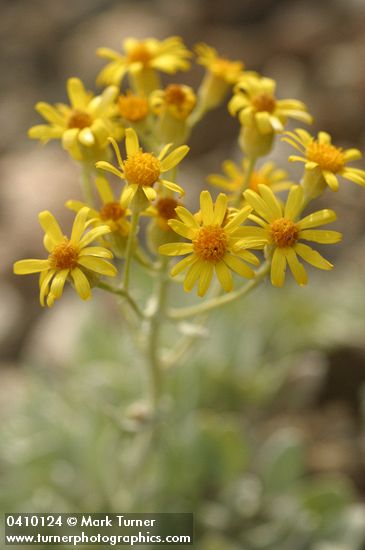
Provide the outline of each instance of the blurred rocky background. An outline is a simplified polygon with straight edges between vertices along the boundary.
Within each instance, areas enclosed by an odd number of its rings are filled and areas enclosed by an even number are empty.
[[[314,131],[328,130],[338,145],[365,149],[365,0],[185,0],[181,2],[164,0],[66,0],[62,2],[38,0],[14,0],[2,3],[0,23],[0,64],[1,70],[0,131],[0,232],[1,278],[0,289],[1,403],[6,405],[22,395],[22,367],[24,361],[62,367],[70,358],[81,327],[95,310],[67,293],[53,311],[42,311],[38,305],[36,277],[13,277],[12,264],[17,259],[42,255],[42,239],[36,216],[41,209],[49,209],[68,227],[72,217],[63,206],[66,199],[79,197],[79,171],[56,141],[44,147],[27,139],[27,129],[40,121],[33,105],[41,99],[51,103],[66,100],[65,83],[69,76],[79,76],[90,89],[95,89],[95,77],[104,62],[94,55],[98,45],[119,49],[121,40],[127,36],[164,38],[173,34],[181,35],[189,48],[199,41],[206,41],[227,57],[242,59],[248,67],[278,80],[278,96],[299,98],[306,102],[315,118]],[[310,443],[307,472],[336,471],[347,473],[355,483],[360,495],[365,489],[365,443],[361,428],[361,387],[365,380],[364,320],[365,316],[365,287],[362,283],[365,271],[365,191],[345,180],[337,196],[327,193],[325,203],[338,211],[338,228],[345,233],[344,241],[331,256],[336,259],[336,268],[332,274],[324,273],[320,284],[313,275],[315,291],[297,289],[291,293],[270,298],[277,291],[273,289],[267,294],[268,308],[284,307],[289,325],[292,306],[301,292],[300,305],[330,293],[322,308],[333,299],[325,318],[331,338],[317,370],[312,357],[307,357],[285,384],[286,389],[271,411],[271,420],[261,428],[265,434],[289,424],[302,432]],[[218,171],[222,160],[230,156],[237,157],[237,123],[222,107],[208,116],[192,135],[192,149],[181,177],[198,191],[208,173]],[[202,76],[202,68],[196,65],[191,72],[177,74],[175,79],[197,87]],[[294,388],[303,388],[309,388],[310,398],[297,399],[294,407],[288,396]],[[271,155],[279,162],[286,162],[288,147],[282,143]],[[299,175],[298,166],[289,166],[292,177]]]

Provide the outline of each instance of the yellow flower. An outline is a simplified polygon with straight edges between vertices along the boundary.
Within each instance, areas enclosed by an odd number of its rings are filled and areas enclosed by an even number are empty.
[[[186,121],[196,105],[196,97],[193,89],[188,86],[177,84],[172,84],[167,86],[164,90],[155,90],[150,96],[151,109],[158,115],[157,128],[161,142],[166,143],[171,142],[177,144],[185,142],[190,129]]]
[[[206,110],[211,109],[217,106],[223,101],[231,86],[235,85],[243,73],[244,65],[241,61],[232,61],[224,57],[219,56],[217,51],[213,48],[204,43],[196,44],[195,50],[197,55],[197,62],[206,67],[206,74],[199,91],[200,98]]]
[[[116,112],[115,100],[118,94],[118,88],[113,86],[106,88],[101,95],[96,96],[86,91],[82,82],[77,78],[70,78],[67,82],[67,90],[71,105],[59,104],[53,106],[44,102],[37,103],[36,109],[49,123],[30,127],[28,134],[30,138],[39,140],[44,143],[52,139],[62,139],[62,144],[75,160],[85,160],[93,157],[109,145],[108,138],[113,137],[119,140],[123,135],[123,127],[115,120]]]
[[[130,90],[127,94],[120,95],[118,99],[118,106],[121,117],[128,122],[134,123],[143,121],[147,117],[149,113],[149,108],[147,99],[143,96],[134,95]]]
[[[124,236],[128,235],[130,228],[130,224],[126,217],[130,212],[122,206],[120,199],[116,200],[107,179],[99,175],[96,179],[96,185],[102,204],[101,208],[97,210],[90,207],[88,217],[92,219],[94,226],[108,226],[111,233],[115,233]],[[76,212],[78,212],[83,208],[89,206],[81,201],[73,200],[69,200],[66,204],[67,207]]]
[[[151,153],[143,151],[140,147],[138,137],[134,129],[128,128],[125,133],[126,137],[125,142],[127,157],[123,162],[118,146],[113,139],[112,144],[115,150],[120,170],[119,170],[109,163],[104,161],[100,161],[96,163],[96,167],[112,173],[120,178],[125,180],[127,184],[122,192],[121,201],[123,205],[129,205],[133,199],[138,189],[141,189],[148,201],[152,201],[156,199],[157,193],[153,186],[157,182],[166,188],[181,195],[185,194],[183,189],[175,183],[169,181],[161,178],[162,173],[167,172],[173,168],[185,157],[189,150],[189,147],[185,145],[179,147],[166,156],[171,144],[164,147],[158,157]]]
[[[144,213],[145,215],[153,217],[156,221],[159,227],[163,231],[168,232],[172,232],[172,230],[168,223],[168,221],[177,217],[176,211],[175,211],[178,206],[182,206],[180,202],[171,197],[160,197],[156,203],[149,206]]]
[[[225,81],[227,83],[232,85],[236,83],[242,75],[244,67],[244,64],[240,61],[232,61],[224,57],[218,55],[218,52],[213,48],[204,43],[200,43],[195,46],[195,51],[197,55],[197,62],[206,67],[208,71],[218,78]]]
[[[287,142],[303,154],[303,156],[294,155],[289,157],[289,161],[300,161],[305,163],[305,167],[307,171],[319,171],[322,177],[323,183],[328,185],[332,191],[337,191],[339,187],[338,175],[365,187],[365,170],[345,166],[348,162],[362,158],[361,152],[357,149],[352,148],[345,150],[339,147],[334,146],[331,142],[331,136],[325,132],[318,132],[317,140],[306,131],[298,128],[295,132],[287,132],[283,140]]]
[[[170,84],[163,90],[156,90],[151,94],[150,103],[153,111],[160,116],[167,112],[174,118],[180,121],[184,121],[190,114],[194,108],[196,103],[196,97],[193,89],[188,86],[180,84]]]
[[[219,187],[228,192],[233,193],[233,197],[242,190],[246,179],[249,162],[245,159],[242,163],[241,167],[232,161],[228,160],[224,161],[222,165],[222,170],[225,175],[215,174],[210,175],[207,179],[210,184]],[[267,185],[275,192],[280,192],[289,189],[294,183],[289,181],[287,172],[277,168],[273,162],[267,162],[253,172],[249,180],[247,188],[257,192],[259,184]]]
[[[104,258],[113,258],[113,253],[101,246],[88,246],[98,238],[110,232],[110,228],[105,225],[94,228],[85,233],[90,223],[86,221],[89,214],[89,208],[82,208],[75,217],[70,240],[64,236],[56,220],[50,212],[44,211],[39,214],[39,220],[42,227],[45,232],[44,245],[49,254],[47,259],[28,259],[15,262],[14,267],[14,273],[21,275],[33,273],[40,273],[39,285],[40,289],[40,302],[43,307],[45,298],[48,306],[52,307],[55,300],[61,297],[66,280],[70,278],[81,299],[86,300],[91,297],[91,290],[89,278],[95,273],[98,275],[115,276],[117,272],[115,267]]]
[[[180,37],[173,36],[161,41],[154,38],[148,38],[144,40],[138,40],[134,38],[128,38],[124,40],[123,45],[124,55],[108,48],[100,48],[96,51],[98,55],[110,61],[102,70],[98,76],[97,82],[102,85],[106,85],[110,84],[119,85],[127,73],[131,79],[131,84],[139,93],[143,92],[147,94],[153,90],[160,87],[157,71],[173,74],[180,70],[187,71],[190,66],[188,60],[191,55],[183,43]]]
[[[271,281],[274,286],[280,287],[284,284],[286,267],[288,265],[298,285],[306,285],[308,277],[304,267],[298,260],[298,256],[319,269],[328,270],[334,266],[325,259],[316,251],[306,244],[298,241],[304,240],[327,244],[339,242],[342,237],[341,233],[335,231],[312,229],[336,220],[336,214],[332,210],[326,209],[312,213],[299,220],[298,219],[303,209],[304,192],[301,186],[295,185],[291,187],[285,207],[279,202],[270,188],[264,185],[259,185],[259,195],[251,190],[245,191],[244,196],[256,213],[249,217],[261,227],[240,228],[240,235],[244,238],[237,246],[238,250],[242,244],[246,247],[263,248],[267,246],[272,255],[271,274]]]
[[[234,117],[238,112],[241,125],[250,127],[255,126],[261,134],[269,134],[275,132],[282,132],[289,117],[309,124],[312,123],[312,116],[307,112],[307,108],[303,102],[292,99],[286,99],[280,100],[275,97],[275,92],[276,84],[273,79],[250,75],[243,77],[241,81],[237,84],[233,98],[230,100],[228,108],[230,112]]]
[[[253,270],[245,264],[242,259],[258,266],[259,262],[254,254],[242,248],[237,252],[233,251],[234,246],[238,239],[237,232],[240,226],[247,217],[251,211],[251,207],[247,206],[242,209],[226,223],[227,209],[227,197],[222,192],[218,197],[214,206],[210,193],[203,190],[200,196],[200,203],[202,223],[198,223],[197,218],[185,208],[180,206],[176,208],[176,214],[181,219],[168,221],[169,225],[177,234],[190,240],[190,244],[179,242],[162,245],[158,250],[162,254],[172,256],[189,255],[177,263],[170,272],[173,277],[187,269],[184,285],[184,290],[189,293],[198,281],[198,296],[204,296],[210,285],[214,271],[221,285],[226,292],[232,291],[233,285],[231,270],[246,278],[252,278],[256,275]]]

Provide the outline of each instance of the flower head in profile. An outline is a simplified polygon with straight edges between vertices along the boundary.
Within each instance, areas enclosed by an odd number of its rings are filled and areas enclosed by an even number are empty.
[[[142,121],[146,119],[149,113],[149,106],[146,97],[133,94],[130,90],[125,94],[123,94],[118,97],[118,104],[119,112],[122,118],[126,121],[132,123],[137,123]]]
[[[271,189],[264,185],[259,185],[259,194],[251,190],[245,191],[244,195],[247,202],[254,210],[254,214],[249,217],[257,223],[259,227],[252,228],[241,228],[240,233],[243,238],[242,242],[237,244],[238,248],[242,245],[257,248],[263,248],[267,247],[272,254],[271,273],[271,281],[274,286],[280,287],[284,285],[286,268],[288,265],[298,285],[306,285],[308,279],[306,271],[298,257],[304,260],[315,267],[325,270],[329,270],[334,266],[321,256],[318,252],[302,241],[330,244],[339,242],[342,237],[340,233],[336,231],[313,229],[336,220],[336,215],[332,210],[326,209],[315,212],[301,219],[298,219],[303,209],[304,194],[301,186],[295,185],[291,187],[286,204],[282,205],[277,199]]]
[[[29,129],[28,136],[33,139],[39,139],[43,144],[52,139],[61,139],[63,147],[77,160],[84,160],[95,155],[95,150],[100,151],[109,146],[108,138],[112,137],[118,140],[123,136],[123,127],[116,119],[116,108],[115,101],[118,94],[118,88],[113,86],[106,88],[98,97],[86,91],[80,79],[71,77],[67,82],[67,90],[71,105],[61,104],[51,105],[44,102],[37,103],[36,110],[46,119],[47,124],[36,125]]]
[[[129,233],[130,227],[130,223],[127,218],[131,212],[122,206],[120,198],[116,199],[110,186],[106,178],[102,176],[97,176],[95,183],[101,202],[101,206],[99,210],[93,208],[89,208],[88,218],[91,219],[94,226],[108,226],[111,233],[119,234],[124,237]],[[76,212],[78,212],[83,208],[88,207],[88,205],[83,202],[75,200],[69,200],[66,204],[67,207]]]
[[[252,278],[256,275],[253,270],[244,263],[244,260],[258,266],[259,262],[255,255],[242,247],[240,251],[236,252],[232,249],[239,238],[237,234],[239,228],[252,210],[250,206],[246,206],[227,221],[227,196],[221,192],[214,205],[209,191],[202,191],[200,198],[201,224],[196,217],[185,208],[181,206],[176,207],[176,213],[179,219],[168,221],[170,227],[179,235],[191,241],[186,243],[179,242],[162,245],[159,249],[160,254],[172,256],[188,255],[180,261],[171,269],[171,275],[174,276],[187,270],[184,282],[184,291],[189,292],[198,283],[198,296],[204,296],[210,285],[214,272],[215,272],[222,287],[227,293],[233,289],[232,270],[245,278]]]
[[[143,75],[151,77],[151,89],[159,87],[154,74],[155,71],[160,71],[166,73],[173,74],[180,70],[184,71],[188,70],[190,66],[189,59],[192,56],[183,43],[182,38],[173,36],[161,41],[154,38],[149,38],[142,40],[138,40],[134,38],[128,38],[123,41],[123,54],[109,48],[102,47],[97,50],[97,55],[110,61],[102,70],[98,76],[97,82],[101,85],[113,84],[119,86],[126,74],[137,77]],[[148,93],[152,90],[147,88],[144,92]]]
[[[56,220],[50,212],[44,211],[39,214],[39,221],[45,233],[44,244],[48,254],[48,259],[28,259],[15,262],[14,267],[14,273],[21,275],[35,273],[40,273],[39,285],[40,289],[40,300],[42,307],[46,302],[49,307],[53,306],[54,302],[62,296],[64,285],[67,279],[71,280],[81,299],[86,300],[91,297],[90,277],[95,275],[115,276],[117,272],[115,267],[107,260],[113,257],[112,253],[104,247],[96,246],[89,246],[93,241],[110,232],[110,228],[106,225],[97,227],[87,231],[90,224],[87,220],[89,213],[89,208],[82,208],[78,213],[75,218],[70,239],[64,236]]]
[[[312,116],[307,112],[307,108],[303,102],[293,99],[277,99],[275,95],[276,83],[273,79],[252,75],[245,75],[236,86],[234,94],[228,105],[229,111],[233,116],[238,114],[241,125],[250,127],[255,126],[261,134],[268,134],[283,131],[289,117],[310,124],[312,121]]]
[[[142,190],[149,203],[157,198],[157,193],[153,186],[157,183],[168,189],[181,195],[184,195],[184,190],[178,185],[160,177],[162,173],[167,172],[173,168],[185,157],[189,150],[189,146],[183,145],[173,150],[171,153],[167,154],[171,144],[164,147],[159,155],[155,156],[153,153],[145,152],[140,148],[138,137],[134,129],[130,128],[125,130],[126,137],[125,142],[127,158],[123,160],[116,142],[112,141],[119,165],[119,169],[115,168],[112,164],[104,161],[100,161],[96,163],[96,167],[112,173],[122,179],[127,183],[122,193],[121,201],[123,205],[129,205],[139,189]]]
[[[200,43],[195,46],[195,51],[197,55],[197,62],[205,67],[213,75],[231,85],[235,84],[243,74],[244,64],[240,61],[232,61],[225,57],[219,55],[216,49],[204,43]]]
[[[175,119],[183,121],[190,115],[196,104],[196,96],[192,88],[188,86],[180,84],[170,84],[163,90],[155,90],[151,95],[150,101],[152,109],[156,114],[160,116],[166,113],[170,114]]]
[[[225,57],[220,56],[216,50],[204,43],[196,44],[195,50],[197,57],[197,62],[206,68],[206,72],[199,90],[200,104],[200,109],[207,110],[215,108],[223,102],[227,94],[233,85],[235,85],[243,74],[244,64],[240,61],[232,61]]]
[[[222,170],[223,174],[211,174],[207,179],[210,184],[220,188],[227,192],[232,193],[232,198],[236,197],[238,193],[242,190],[247,178],[247,172],[249,168],[247,159],[244,159],[241,166],[230,160],[223,161]],[[277,168],[273,162],[267,162],[253,171],[247,183],[247,188],[252,190],[258,192],[258,184],[266,185],[272,189],[274,193],[283,191],[289,189],[294,183],[289,181],[287,171]]]
[[[329,186],[332,191],[337,191],[339,187],[338,176],[342,177],[365,187],[365,170],[349,167],[347,163],[361,158],[363,154],[357,149],[353,148],[345,150],[332,144],[331,136],[325,132],[319,132],[316,139],[310,133],[302,129],[296,129],[295,132],[288,132],[282,139],[291,145],[300,152],[303,156],[293,155],[289,157],[289,161],[297,161],[304,162],[307,171],[319,171],[325,183]]]

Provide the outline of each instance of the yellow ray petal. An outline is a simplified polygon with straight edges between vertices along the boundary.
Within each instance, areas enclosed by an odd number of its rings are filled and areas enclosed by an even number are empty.
[[[71,238],[71,242],[76,245],[78,244],[84,231],[85,231],[85,226],[86,220],[89,214],[89,208],[84,206],[77,214],[74,221],[72,229]]]
[[[284,283],[285,279],[286,263],[286,258],[280,249],[276,248],[273,255],[271,267],[271,281],[274,286],[278,287],[282,287]]]
[[[302,258],[310,264],[320,269],[325,270],[329,270],[333,268],[332,264],[324,258],[316,251],[309,246],[302,243],[297,243],[294,248],[296,253]]]
[[[329,230],[304,230],[299,233],[299,238],[304,240],[317,242],[324,244],[333,244],[338,242],[342,240],[342,235],[340,232]]]
[[[28,259],[20,260],[14,263],[13,270],[14,274],[22,275],[41,272],[46,271],[51,268],[48,260]]]
[[[125,142],[126,152],[128,157],[138,153],[140,148],[137,134],[133,128],[127,128],[125,131]]]
[[[117,270],[114,265],[107,261],[101,258],[90,256],[82,256],[78,258],[78,264],[90,270],[103,275],[112,277],[117,275]]]
[[[210,285],[212,278],[214,269],[213,264],[209,263],[210,262],[206,262],[201,265],[201,266],[199,278],[198,291],[198,296],[203,297],[206,293]]]
[[[192,252],[193,252],[193,244],[191,243],[170,243],[162,245],[159,248],[159,253],[162,254],[172,256],[176,256],[188,254]]]
[[[186,156],[189,151],[189,147],[186,145],[182,145],[174,150],[163,159],[161,161],[161,172],[165,172],[171,169],[181,162],[184,157]]]
[[[231,271],[223,261],[221,261],[215,264],[215,271],[219,281],[223,289],[227,292],[228,292],[232,291],[233,287],[233,281]]]
[[[333,210],[327,209],[322,210],[318,211],[311,214],[302,219],[296,224],[299,229],[308,229],[320,226],[325,224],[334,222],[337,218],[336,214]]]
[[[298,260],[295,250],[291,248],[287,250],[286,257],[288,263],[291,271],[297,283],[301,286],[306,285],[308,281],[308,276],[306,271],[304,267]]]
[[[201,192],[200,197],[200,205],[203,223],[205,225],[211,225],[213,222],[214,217],[213,204],[212,198],[209,192],[205,190]]]
[[[54,244],[57,244],[64,240],[64,236],[62,232],[58,223],[52,214],[48,211],[42,211],[38,216],[40,224],[45,233],[47,234]]]
[[[87,278],[80,268],[75,267],[71,272],[71,276],[73,280],[75,288],[80,298],[84,300],[88,300],[91,296],[91,291],[90,284]]]
[[[299,186],[292,186],[289,192],[287,200],[284,211],[284,217],[295,221],[298,216],[301,212],[303,208],[303,203],[304,197],[303,188]]]

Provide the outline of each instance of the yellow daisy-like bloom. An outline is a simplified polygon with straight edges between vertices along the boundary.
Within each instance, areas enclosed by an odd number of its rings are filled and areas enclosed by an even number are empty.
[[[170,84],[163,90],[155,90],[151,95],[150,99],[152,110],[160,116],[167,112],[175,119],[183,121],[190,115],[196,104],[196,96],[193,89],[188,86],[180,84]]]
[[[91,218],[94,226],[108,226],[111,232],[124,236],[128,235],[130,228],[130,223],[127,219],[127,217],[130,213],[128,209],[124,208],[121,203],[121,199],[117,200],[115,198],[111,188],[106,178],[100,176],[97,177],[95,182],[102,205],[100,209],[89,208],[89,218]],[[83,208],[89,206],[81,201],[73,200],[66,201],[66,206],[77,213]]]
[[[235,195],[241,190],[246,180],[247,171],[249,167],[249,162],[245,159],[242,163],[241,167],[232,161],[228,160],[224,161],[222,165],[222,171],[224,175],[218,174],[212,174],[206,179],[209,183]],[[267,162],[253,172],[249,180],[247,188],[252,190],[258,192],[258,184],[266,185],[271,188],[274,192],[280,192],[289,189],[294,183],[289,181],[287,171],[277,168],[273,162]]]
[[[206,68],[206,74],[200,87],[199,92],[200,98],[205,110],[214,108],[224,101],[225,97],[232,86],[237,83],[240,78],[243,74],[244,64],[240,61],[232,61],[224,57],[221,57],[215,49],[204,43],[196,44],[195,50],[197,57],[197,62]]]
[[[105,225],[94,228],[85,233],[90,224],[87,220],[89,213],[89,208],[82,208],[75,217],[70,240],[63,234],[56,220],[49,211],[44,211],[39,214],[39,220],[42,227],[45,232],[44,245],[49,254],[48,259],[28,259],[15,262],[14,267],[14,273],[21,275],[35,273],[40,273],[39,285],[40,289],[40,302],[43,307],[45,299],[49,307],[53,306],[55,300],[61,297],[66,280],[70,278],[81,299],[88,300],[91,296],[91,289],[89,277],[96,275],[116,276],[117,272],[116,268],[105,259],[113,257],[112,253],[104,247],[96,246],[89,246],[93,241],[110,232],[110,228]]]
[[[220,56],[215,48],[211,47],[204,43],[200,43],[195,46],[195,51],[197,55],[197,62],[206,67],[208,71],[218,78],[232,85],[236,83],[242,75],[244,68],[244,64],[240,61],[232,61],[224,57]]]
[[[264,185],[259,185],[259,195],[251,190],[245,191],[244,195],[247,202],[251,205],[256,213],[249,218],[257,223],[260,227],[239,229],[243,240],[237,246],[239,250],[240,245],[258,248],[263,248],[267,247],[272,254],[271,275],[271,281],[273,285],[279,287],[284,286],[286,267],[288,265],[296,281],[300,285],[307,284],[308,277],[305,269],[298,259],[298,256],[310,264],[320,269],[329,270],[334,266],[316,251],[306,244],[300,242],[301,240],[327,244],[340,242],[342,234],[336,231],[312,229],[336,221],[336,214],[332,210],[326,209],[312,213],[298,220],[303,208],[304,195],[302,187],[297,185],[292,185],[285,206],[279,202],[270,188]]]
[[[180,206],[175,209],[179,220],[169,220],[169,225],[177,234],[191,241],[190,243],[179,242],[162,245],[158,250],[162,254],[172,256],[189,255],[177,263],[171,271],[172,277],[188,269],[184,282],[184,289],[187,293],[192,290],[198,281],[198,295],[203,297],[209,288],[214,272],[215,272],[222,287],[227,293],[233,289],[233,282],[231,270],[246,278],[252,278],[256,275],[253,270],[245,264],[242,260],[258,265],[259,261],[254,254],[242,248],[238,251],[233,250],[239,238],[237,234],[240,225],[245,221],[252,209],[249,205],[243,208],[226,223],[227,209],[227,195],[220,193],[214,205],[209,191],[203,191],[200,196],[200,207],[202,223],[198,223],[196,217],[185,208]]]
[[[127,72],[131,78],[131,85],[135,87],[138,92],[148,93],[155,89],[160,88],[158,76],[156,71],[161,71],[166,73],[173,74],[180,70],[185,71],[189,69],[190,65],[188,60],[191,56],[180,37],[174,36],[161,41],[154,38],[148,38],[144,40],[138,40],[134,38],[128,38],[123,41],[123,46],[124,54],[121,54],[111,49],[103,47],[97,50],[97,55],[111,61],[102,69],[98,76],[97,81],[100,85],[107,85],[109,84],[120,85]]]
[[[114,86],[107,87],[100,96],[95,96],[91,93],[86,91],[80,79],[71,77],[67,82],[67,90],[71,105],[61,104],[51,105],[44,102],[37,103],[36,110],[47,120],[48,124],[37,125],[30,128],[28,134],[30,138],[39,140],[44,143],[52,139],[62,139],[62,144],[75,160],[84,160],[90,157],[95,157],[97,152],[104,149],[108,146],[108,138],[112,137],[118,140],[122,138],[124,130],[121,124],[116,119],[116,110],[115,101],[118,94],[118,88]]]
[[[104,161],[100,161],[96,163],[96,167],[112,173],[127,182],[122,194],[121,199],[123,206],[130,204],[138,190],[141,189],[148,201],[152,201],[156,199],[157,193],[153,186],[157,182],[166,188],[181,195],[184,195],[184,190],[177,184],[161,178],[162,173],[167,172],[173,168],[185,157],[189,150],[189,147],[185,145],[178,147],[166,156],[171,144],[165,146],[157,158],[153,153],[145,152],[140,148],[138,137],[134,129],[129,128],[125,130],[126,137],[125,142],[127,157],[123,162],[118,146],[114,140],[111,140],[116,154],[120,170],[119,170],[109,163]]]
[[[296,129],[295,132],[287,132],[283,140],[291,145],[303,154],[303,156],[294,155],[289,157],[289,161],[297,161],[304,162],[307,171],[319,171],[325,183],[329,186],[332,191],[338,191],[339,185],[337,176],[341,176],[362,186],[365,187],[365,170],[349,167],[348,168],[347,163],[361,158],[363,154],[357,149],[353,148],[345,150],[332,144],[331,136],[325,132],[319,132],[316,139],[306,131],[301,129]]]
[[[273,132],[282,132],[289,117],[309,124],[312,123],[312,116],[307,112],[307,108],[303,102],[293,99],[284,99],[280,100],[275,97],[276,82],[272,79],[264,77],[250,75],[244,77],[237,85],[233,97],[228,104],[229,112],[234,116],[239,114],[239,120],[242,125],[250,127],[255,126],[261,134],[269,134]]]
[[[149,107],[147,99],[145,97],[136,95],[129,91],[126,93],[128,94],[120,95],[118,99],[118,106],[121,117],[128,122],[134,123],[143,121],[147,117],[149,113]]]

